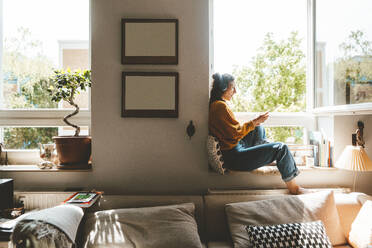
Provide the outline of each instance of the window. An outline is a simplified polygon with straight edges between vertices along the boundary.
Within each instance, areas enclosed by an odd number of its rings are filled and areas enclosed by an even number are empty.
[[[278,0],[259,0],[243,1],[213,0],[212,5],[213,10],[211,32],[213,52],[212,59],[212,71],[230,73],[234,75],[238,90],[234,98],[231,106],[240,121],[245,121],[254,117],[254,113],[270,111],[273,118],[265,125],[275,127],[281,127],[271,134],[277,140],[283,140],[283,134],[287,133],[287,140],[299,140],[295,135],[301,128],[304,135],[301,139],[306,142],[306,129],[315,130],[317,114],[334,113],[345,114],[356,113],[361,114],[372,113],[372,23],[367,17],[372,10],[372,2],[368,0]],[[288,132],[288,125],[292,130]]]
[[[316,2],[316,64],[315,99],[316,107],[321,107],[339,105],[359,104],[372,102],[372,26],[369,16],[372,10],[372,2],[369,0],[323,0]],[[336,11],[328,11],[333,8]],[[337,6],[336,10],[333,6]]]
[[[35,156],[39,156],[36,149],[38,143],[52,143],[51,137],[57,135],[71,135],[71,130],[62,120],[64,116],[71,112],[71,106],[65,102],[55,103],[51,101],[47,90],[50,85],[49,77],[53,74],[55,69],[90,69],[89,46],[89,0],[31,0],[0,0],[1,21],[0,39],[1,45],[0,56],[0,140],[4,145],[6,149],[14,149],[8,154],[18,154],[23,151],[29,149],[34,151]],[[82,127],[81,135],[89,135],[90,119],[90,91],[80,93],[76,100],[80,108],[79,116],[73,118],[73,122]],[[8,159],[16,164],[18,159],[14,156]]]
[[[294,143],[304,143],[306,137],[304,127],[311,128],[306,122],[311,117],[305,116],[306,104],[307,18],[307,0],[253,0],[249,1],[243,0],[230,1],[222,0],[213,0],[213,24],[214,58],[213,63],[214,71],[234,74],[237,92],[233,99],[231,108],[235,112],[242,112],[237,114],[237,118],[242,121],[251,113],[264,112],[268,111],[272,112],[271,127],[267,129],[267,136],[273,140]],[[283,127],[281,119],[289,120]],[[298,122],[295,116],[304,121]]]

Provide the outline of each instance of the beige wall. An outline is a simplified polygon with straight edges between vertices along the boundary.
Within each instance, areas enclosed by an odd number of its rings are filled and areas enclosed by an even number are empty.
[[[92,172],[73,173],[69,172],[10,173],[4,175],[15,177],[16,189],[63,189],[67,187],[82,187],[99,189],[111,193],[156,193],[160,194],[175,193],[203,193],[209,188],[276,188],[285,186],[279,176],[271,176],[253,175],[249,173],[222,176],[208,171],[205,144],[207,128],[209,69],[208,0],[157,0],[155,5],[153,0],[92,0],[92,77],[93,81],[92,94],[92,116],[93,160],[94,168]],[[180,76],[179,119],[144,118],[121,118],[121,74],[123,70],[154,71],[178,71]],[[177,18],[179,22],[179,65],[121,65],[121,39],[120,35],[121,21],[122,17],[155,18]],[[351,186],[353,177],[347,172],[337,171],[332,173],[322,172],[302,173],[297,180],[306,187],[342,186]],[[184,131],[190,119],[196,124],[196,134],[190,141]],[[369,173],[360,189],[371,192],[367,181],[372,179]]]

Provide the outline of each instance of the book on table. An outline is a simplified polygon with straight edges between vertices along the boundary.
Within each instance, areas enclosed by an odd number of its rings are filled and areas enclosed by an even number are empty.
[[[99,199],[102,194],[102,192],[98,192],[94,191],[95,192],[77,192],[72,195],[63,202],[66,204],[70,204],[81,207],[86,208],[87,208],[91,206]]]

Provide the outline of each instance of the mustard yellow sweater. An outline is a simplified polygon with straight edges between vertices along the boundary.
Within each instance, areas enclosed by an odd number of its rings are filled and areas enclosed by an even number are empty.
[[[209,132],[220,140],[221,150],[227,150],[231,149],[236,146],[239,141],[240,140],[251,131],[254,130],[255,127],[252,121],[245,123],[242,125],[236,120],[232,111],[230,110],[225,101],[220,101],[220,100],[212,103],[209,108],[209,123],[208,121],[209,128]]]

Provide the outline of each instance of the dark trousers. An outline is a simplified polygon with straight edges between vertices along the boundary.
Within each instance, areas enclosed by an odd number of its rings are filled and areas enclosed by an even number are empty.
[[[299,173],[294,160],[286,144],[279,142],[267,143],[265,142],[266,138],[265,129],[261,126],[257,126],[254,130],[249,133],[242,139],[239,142],[235,147],[230,150],[222,151],[223,157],[225,161],[225,167],[231,170],[240,171],[250,171],[271,163],[275,161],[278,168],[281,174],[283,181],[289,181],[296,177]]]

